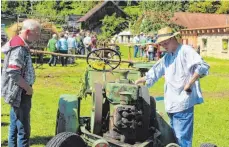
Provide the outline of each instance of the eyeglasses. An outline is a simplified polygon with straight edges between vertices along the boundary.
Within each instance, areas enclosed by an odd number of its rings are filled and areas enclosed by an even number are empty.
[[[158,44],[161,46],[167,46],[169,43],[171,39],[172,38],[168,39],[168,40]]]

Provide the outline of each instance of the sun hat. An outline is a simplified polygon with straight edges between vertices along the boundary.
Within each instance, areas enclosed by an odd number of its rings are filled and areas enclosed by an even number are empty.
[[[180,32],[176,32],[174,33],[170,27],[167,27],[163,28],[158,31],[157,38],[156,42],[157,44],[161,42],[169,39],[179,34],[180,34]]]

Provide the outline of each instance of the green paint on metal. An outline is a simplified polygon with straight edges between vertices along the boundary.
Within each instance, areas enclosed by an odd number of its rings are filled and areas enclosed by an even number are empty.
[[[126,70],[115,70],[111,72],[107,72],[97,71],[89,69],[88,69],[85,75],[85,83],[87,91],[92,91],[94,83],[99,83],[103,85],[109,82],[114,82],[118,80],[122,79],[123,75],[122,76],[123,71],[128,71]],[[134,81],[141,77],[141,75],[140,71],[132,70],[130,70],[127,75],[127,79],[131,81]]]
[[[109,101],[113,103],[114,104],[119,104],[120,102],[120,97],[121,95],[125,95],[125,100],[127,104],[131,104],[132,103],[136,100],[137,100],[138,94],[138,86],[136,85],[127,84],[123,83],[107,83],[105,87],[106,95]]]
[[[148,69],[152,68],[152,66],[156,63],[154,62],[148,62],[142,63],[144,62],[136,62],[138,63],[134,63],[133,67],[141,69],[145,68]]]
[[[61,95],[59,101],[59,112],[64,116],[65,124],[65,131],[68,132],[78,132],[79,128],[79,124],[78,111],[78,97],[75,95],[63,94],[65,95]]]

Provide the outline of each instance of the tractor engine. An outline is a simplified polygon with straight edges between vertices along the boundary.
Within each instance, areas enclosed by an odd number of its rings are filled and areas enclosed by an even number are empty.
[[[107,83],[105,88],[106,92],[106,96],[112,106],[110,107],[109,130],[103,136],[107,138],[111,138],[126,143],[132,144],[146,140],[149,136],[153,136],[152,135],[154,128],[151,124],[153,120],[152,115],[153,111],[152,110],[152,105],[149,94],[144,90],[149,90],[145,87],[132,84],[127,80],[123,80],[116,83]]]

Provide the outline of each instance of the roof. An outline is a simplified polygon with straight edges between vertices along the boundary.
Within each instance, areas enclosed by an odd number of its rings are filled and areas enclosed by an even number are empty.
[[[229,24],[229,15],[227,14],[215,14],[201,13],[197,13],[181,12],[178,12],[174,13],[174,16],[171,21],[176,24],[182,26],[186,27],[187,28],[195,28],[208,27],[223,26]]]
[[[200,30],[213,29],[222,29],[229,28],[229,24],[227,25],[221,26],[207,27],[193,28],[183,29],[181,30],[185,31],[188,30],[186,31],[191,30]]]
[[[110,3],[114,3],[112,4],[119,9],[122,13],[126,14],[123,10],[112,1],[106,1],[102,2],[98,4],[84,15],[84,16],[80,18],[77,22],[83,22],[87,20],[92,16],[98,11],[106,5],[106,4],[112,2]]]

